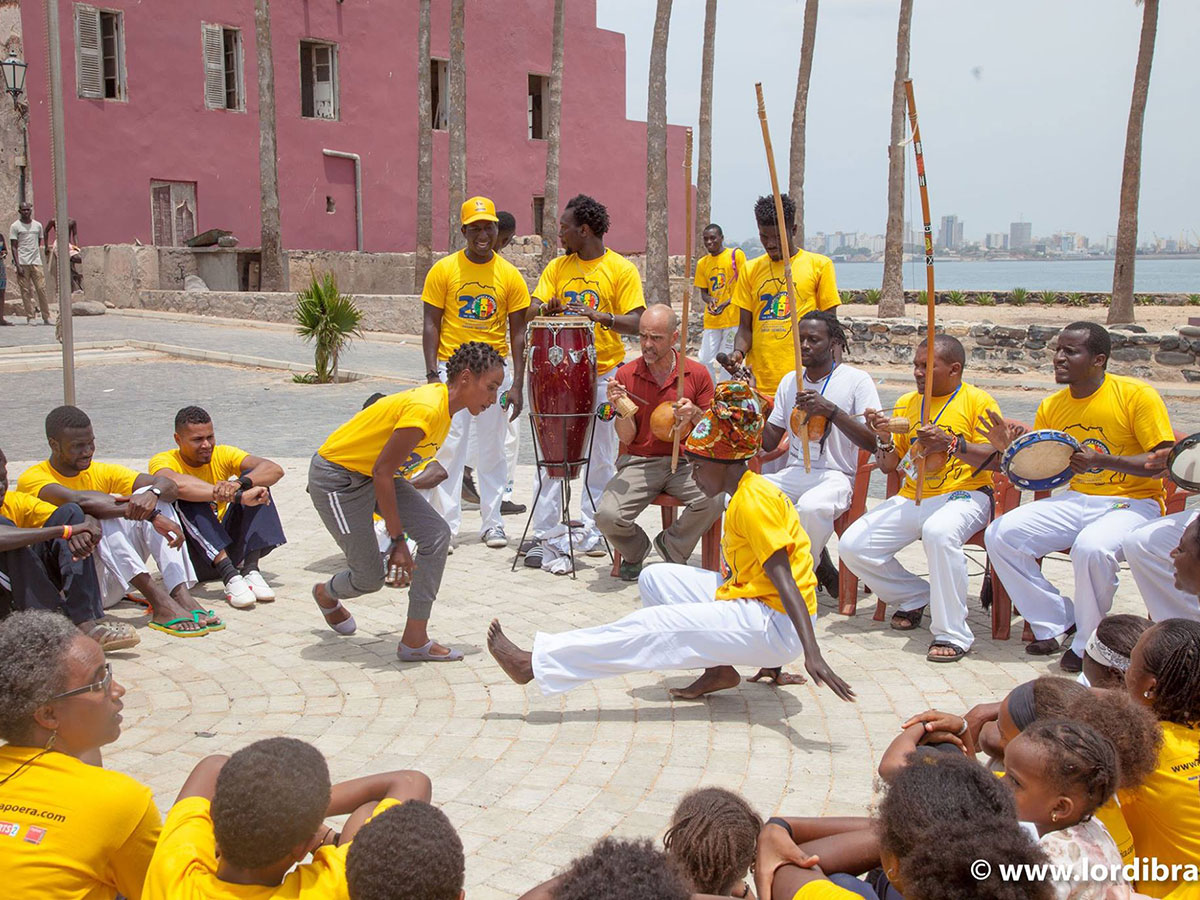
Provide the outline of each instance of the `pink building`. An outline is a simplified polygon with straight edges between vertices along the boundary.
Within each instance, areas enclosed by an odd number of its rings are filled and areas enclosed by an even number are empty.
[[[216,227],[232,230],[246,246],[259,243],[257,78],[253,0],[207,0],[203,2],[101,0],[102,5],[56,0],[60,4],[70,211],[86,243],[180,243],[187,235]],[[271,3],[283,244],[287,249],[356,249],[355,162],[325,150],[360,156],[364,250],[377,252],[413,250],[416,231],[418,4],[413,0],[277,0]],[[518,233],[533,232],[544,184],[545,153],[540,110],[551,62],[553,0],[467,0],[465,37],[467,84],[467,195],[486,194],[518,217]],[[560,204],[578,192],[589,193],[608,206],[612,220],[609,245],[624,252],[644,250],[646,125],[626,119],[624,37],[595,27],[595,0],[572,0],[566,6]],[[433,146],[434,247],[445,247],[448,221],[448,133],[444,130],[445,62],[449,55],[449,0],[433,0],[431,46],[435,99]],[[46,75],[40,51],[29,50],[30,153],[40,219],[52,216]],[[671,253],[683,253],[682,127],[669,132]],[[21,4],[24,47],[43,48],[45,23],[41,2]]]

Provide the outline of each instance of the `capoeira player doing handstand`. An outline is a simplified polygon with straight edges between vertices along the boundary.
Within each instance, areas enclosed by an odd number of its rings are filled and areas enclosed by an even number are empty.
[[[592,679],[648,670],[704,668],[704,673],[686,688],[671,691],[673,696],[689,699],[738,685],[740,679],[734,665],[780,667],[803,653],[805,668],[816,684],[826,684],[845,701],[855,697],[849,685],[833,672],[820,653],[813,628],[816,606],[811,551],[794,506],[781,491],[745,464],[757,452],[765,422],[757,399],[746,383],[728,382],[717,386],[712,406],[694,428],[685,445],[697,484],[709,497],[729,493],[722,547],[729,576],[679,564],[656,564],[643,569],[638,582],[644,607],[608,624],[556,634],[537,633],[531,652],[519,649],[504,634],[498,621],[491,622],[487,647],[510,678],[521,685],[535,680],[546,696],[561,693]]]

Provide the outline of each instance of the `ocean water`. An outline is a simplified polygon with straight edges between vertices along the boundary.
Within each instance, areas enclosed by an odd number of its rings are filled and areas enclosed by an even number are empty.
[[[1043,290],[1111,292],[1114,266],[1113,260],[953,261],[937,261],[935,257],[935,289],[939,292],[945,290],[979,290],[1006,291],[1020,286],[1032,292]],[[1163,292],[1200,293],[1200,259],[1139,259],[1135,266],[1135,291],[1148,293]],[[861,290],[881,287],[883,263],[857,262],[838,262],[836,266],[837,283],[840,290]],[[922,290],[926,287],[925,264],[921,261],[905,262],[904,281],[907,289]]]

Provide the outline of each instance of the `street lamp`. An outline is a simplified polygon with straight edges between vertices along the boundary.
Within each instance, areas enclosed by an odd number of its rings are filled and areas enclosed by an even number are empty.
[[[14,109],[18,115],[21,126],[23,147],[22,154],[18,161],[18,166],[20,174],[18,204],[23,204],[26,200],[26,175],[28,151],[27,128],[28,105],[21,101],[24,88],[27,69],[27,63],[17,58],[15,52],[10,52],[9,56],[0,65],[5,84],[5,89],[12,97]]]

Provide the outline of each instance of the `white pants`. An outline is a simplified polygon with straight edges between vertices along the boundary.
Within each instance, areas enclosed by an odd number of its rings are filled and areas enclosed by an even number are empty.
[[[990,513],[990,498],[981,491],[956,491],[944,495],[924,498],[919,507],[913,500],[894,495],[858,519],[839,539],[839,558],[887,604],[898,604],[901,610],[912,611],[929,604],[933,639],[949,642],[965,650],[970,648],[974,638],[967,621],[968,576],[964,543],[987,524]],[[894,556],[898,551],[919,538],[922,542],[930,573],[928,581],[906,570]]]
[[[1179,545],[1184,530],[1199,513],[1194,509],[1151,520],[1129,532],[1123,542],[1123,552],[1151,619],[1156,623],[1172,617],[1200,620],[1200,603],[1195,595],[1186,593],[1175,587],[1174,572],[1171,554]]]
[[[845,473],[834,469],[814,469],[806,474],[801,464],[788,466],[779,472],[768,475],[767,479],[781,489],[795,504],[802,527],[810,539],[814,564],[818,561],[834,530],[834,520],[849,508],[853,491],[851,480]]]
[[[710,369],[714,382],[726,381],[731,377],[727,370],[715,361],[718,353],[729,354],[733,352],[738,325],[725,328],[704,328],[699,351],[698,361]]]
[[[132,579],[140,574],[149,573],[146,562],[152,556],[162,577],[165,589],[170,593],[181,584],[192,587],[197,579],[185,546],[172,549],[167,539],[156,531],[151,521],[138,521],[116,518],[100,520],[102,536],[97,552],[99,577],[104,606],[111,607],[132,590]],[[159,513],[179,525],[179,519],[172,505],[160,502],[157,506]]]
[[[556,634],[537,633],[531,657],[535,679],[546,696],[562,693],[588,680],[640,671],[705,668],[723,665],[778,667],[789,663],[802,653],[801,641],[789,617],[756,600],[715,601],[715,593],[722,580],[718,573],[678,564],[653,564],[642,571],[638,581],[644,607],[608,624]]]
[[[595,521],[596,509],[606,486],[614,474],[619,442],[613,421],[604,421],[594,417],[590,461],[585,470],[583,489],[577,492],[580,515],[583,525],[582,534],[575,535],[574,548],[584,551],[595,548],[604,541]],[[563,523],[562,501],[560,479],[547,477],[543,474],[540,494],[536,494],[532,525],[534,539],[550,541],[562,538],[560,550],[567,551],[566,527]],[[597,378],[594,409],[607,400],[607,385],[616,370],[611,370]],[[535,470],[535,493],[537,485]]]
[[[431,491],[430,504],[448,523],[452,535],[457,535],[463,518],[461,498],[463,469],[467,459],[470,439],[474,436],[478,443],[478,463],[474,471],[480,498],[481,535],[491,528],[501,525],[500,504],[507,477],[507,466],[504,451],[508,412],[497,402],[475,417],[465,407],[453,416],[449,432],[436,457],[449,475],[445,480]],[[504,379],[500,389],[505,390],[511,385],[512,369],[506,362]],[[439,364],[439,374],[445,380],[445,362]]]
[[[1082,494],[1071,489],[1013,509],[989,525],[986,535],[987,552],[993,567],[1016,607],[1039,640],[1057,637],[1074,624],[1078,627],[1071,649],[1082,657],[1089,637],[1111,606],[1118,584],[1119,563],[1124,559],[1123,540],[1132,530],[1160,514],[1156,500]],[[1074,601],[1063,596],[1044,576],[1036,559],[1054,551],[1068,551],[1074,571],[1075,591]]]
[[[513,421],[509,419],[506,411],[507,432],[504,441],[504,452],[506,459],[506,481],[502,496],[502,500],[512,500],[514,479],[518,463],[520,440],[521,422],[519,417]],[[470,429],[468,441],[468,451],[465,465],[473,469],[478,469],[479,465],[478,438],[478,428]]]

